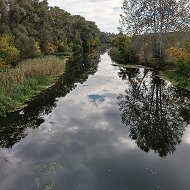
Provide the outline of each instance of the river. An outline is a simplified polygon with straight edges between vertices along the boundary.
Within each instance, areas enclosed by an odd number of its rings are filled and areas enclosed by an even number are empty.
[[[107,52],[99,54],[85,55],[71,59],[68,63],[65,75],[58,81],[56,85],[30,103],[24,110],[10,114],[5,118],[0,118],[0,190],[6,190],[190,190],[190,96],[188,91],[175,88],[167,81],[160,80],[154,71],[143,69],[130,69],[114,66]]]

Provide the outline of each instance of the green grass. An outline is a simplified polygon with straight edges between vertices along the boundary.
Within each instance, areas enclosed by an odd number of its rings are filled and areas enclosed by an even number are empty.
[[[167,70],[169,71],[165,71],[161,73],[161,77],[164,79],[169,79],[167,80],[171,81],[174,86],[179,87],[185,88],[189,90],[190,90],[190,80],[189,78],[174,70]]]
[[[16,68],[12,69],[8,69],[0,73],[0,115],[4,115],[8,112],[18,110],[25,106],[29,100],[33,99],[37,95],[42,91],[53,85],[58,77],[64,73],[65,65],[65,60],[60,59],[52,56],[47,57],[34,59],[25,61],[19,64]]]

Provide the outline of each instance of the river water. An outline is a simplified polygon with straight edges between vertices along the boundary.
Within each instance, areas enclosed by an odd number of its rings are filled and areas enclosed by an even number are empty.
[[[176,89],[168,82],[159,79],[155,72],[143,69],[130,69],[114,66],[106,51],[99,56],[98,53],[74,58],[68,63],[65,75],[58,82],[54,87],[44,94],[42,94],[32,102],[23,111],[11,114],[4,118],[0,119],[0,189],[5,190],[190,190],[190,97],[188,92],[181,89]]]

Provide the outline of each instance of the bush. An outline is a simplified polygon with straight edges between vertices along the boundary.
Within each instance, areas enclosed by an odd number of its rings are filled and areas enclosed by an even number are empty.
[[[35,52],[34,50],[36,57],[41,55],[40,43],[37,41],[36,40],[34,44],[34,48]]]
[[[38,57],[41,53],[40,47],[38,42],[37,42],[33,39],[35,38],[29,37],[26,35],[20,34],[17,39],[16,42],[16,47],[20,50],[21,54],[21,58],[24,59]]]
[[[167,49],[166,51],[168,55],[172,58],[176,66],[176,72],[181,74],[182,75],[186,77],[190,77],[190,58],[188,54],[190,54],[190,42],[187,42],[185,45],[185,49],[172,47]]]
[[[182,61],[185,59],[185,54],[183,49],[181,48],[180,48],[171,47],[167,49],[166,52],[169,56],[172,60],[173,58],[173,61],[177,62]]]
[[[58,48],[54,45],[50,43],[48,43],[46,47],[46,54],[51,55],[55,54],[55,53],[57,49]]]
[[[63,42],[58,45],[58,50],[57,48],[58,52],[67,52],[71,51],[71,49],[68,44],[67,44]]]
[[[178,71],[181,75],[185,75],[184,76],[189,78],[190,76],[190,60],[188,61],[178,62],[177,65],[177,73]]]
[[[82,46],[79,44],[73,44],[69,45],[71,46],[73,52],[77,52],[81,50],[82,50]]]
[[[9,35],[3,35],[1,36],[0,37],[0,60],[1,64],[12,64],[16,63],[19,59],[20,57],[20,53],[18,49],[14,46],[14,37]]]

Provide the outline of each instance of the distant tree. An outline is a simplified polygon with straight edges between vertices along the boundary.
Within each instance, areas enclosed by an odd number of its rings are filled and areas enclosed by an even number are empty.
[[[154,44],[152,46],[153,50],[153,56],[159,59],[161,65],[164,60],[165,44],[166,38],[169,38],[165,34],[172,32],[186,31],[189,30],[190,16],[190,0],[124,0],[123,5],[123,10],[124,12],[121,16],[121,22],[123,26],[125,32],[129,35],[138,37],[139,36],[145,36],[151,38],[150,42]]]

